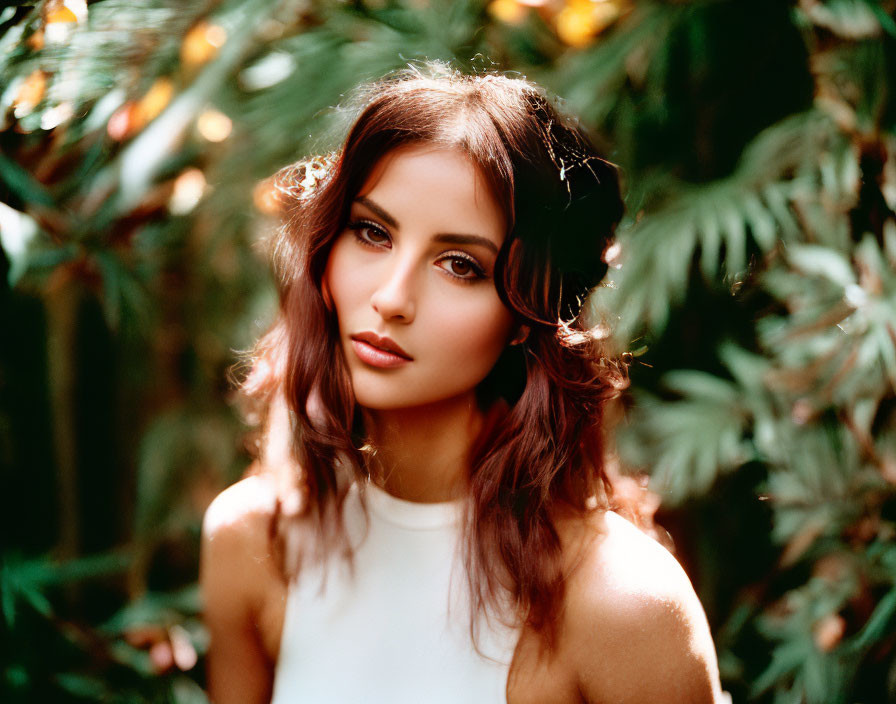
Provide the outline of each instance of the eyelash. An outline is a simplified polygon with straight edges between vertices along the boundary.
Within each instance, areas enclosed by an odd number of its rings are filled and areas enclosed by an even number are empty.
[[[476,260],[468,255],[460,252],[456,253],[449,253],[442,256],[441,260],[460,261],[470,266],[474,276],[465,277],[453,273],[448,269],[443,269],[448,275],[462,283],[473,283],[488,278],[486,272]],[[367,229],[374,231],[383,238],[389,239],[389,235],[382,227],[371,221],[361,220],[348,223],[347,229],[351,231],[359,243],[364,246],[374,248],[382,248],[385,244],[373,242],[361,235],[361,231]]]

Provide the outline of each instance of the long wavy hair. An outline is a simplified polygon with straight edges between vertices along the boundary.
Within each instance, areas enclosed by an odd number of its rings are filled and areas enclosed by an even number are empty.
[[[616,168],[599,156],[581,128],[559,111],[544,92],[526,80],[495,74],[465,75],[439,64],[403,71],[361,90],[359,112],[340,150],[324,158],[305,160],[281,171],[275,179],[284,204],[285,220],[273,252],[279,288],[279,315],[272,329],[257,345],[243,391],[269,405],[281,397],[290,411],[294,479],[308,498],[301,515],[282,507],[272,526],[272,538],[282,547],[294,522],[307,520],[316,528],[315,554],[321,559],[347,548],[341,519],[343,500],[352,481],[369,477],[364,430],[339,342],[337,320],[322,291],[322,279],[333,242],[346,226],[349,208],[374,166],[389,152],[405,145],[422,143],[463,150],[479,170],[504,213],[508,231],[497,258],[494,281],[503,303],[529,332],[523,344],[508,347],[476,392],[489,420],[474,447],[469,476],[469,506],[464,538],[466,571],[475,613],[500,611],[510,605],[512,620],[549,636],[563,596],[564,579],[557,522],[559,515],[581,515],[606,506],[610,492],[603,464],[603,406],[625,383],[624,367],[602,353],[601,336],[585,322],[582,307],[588,293],[608,270],[603,256],[623,211]],[[289,560],[281,560],[289,577]]]

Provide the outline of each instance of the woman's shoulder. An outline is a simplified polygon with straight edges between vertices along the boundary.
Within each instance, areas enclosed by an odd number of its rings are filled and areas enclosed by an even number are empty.
[[[281,509],[282,501],[273,477],[260,474],[249,476],[224,490],[211,502],[204,516],[200,562],[200,582],[204,619],[209,635],[208,679],[212,698],[216,701],[260,702],[270,700],[273,668],[277,658],[287,588],[274,553],[271,529]]]
[[[220,492],[207,508],[203,521],[203,535],[206,542],[225,540],[229,542],[252,542],[268,534],[268,525],[275,513],[277,504],[277,490],[273,480],[260,474],[251,474]]]
[[[596,589],[603,595],[610,593],[622,598],[632,598],[638,601],[645,599],[675,599],[693,595],[691,583],[678,561],[667,549],[628,520],[613,511],[594,511],[576,525],[568,521],[561,533],[567,553],[572,560],[571,581],[586,591],[581,596],[586,596]]]
[[[259,606],[272,582],[281,579],[279,568],[274,555],[271,527],[280,501],[276,480],[261,474],[252,474],[223,490],[209,505],[203,520],[200,575],[208,606],[218,598],[230,607],[239,605],[240,609],[253,609]]]
[[[685,572],[675,558],[662,546],[619,515],[612,512],[595,512],[577,527],[564,529],[562,536],[575,563],[567,582],[562,634],[587,701],[615,701],[714,702],[720,697],[715,651],[704,612]]]

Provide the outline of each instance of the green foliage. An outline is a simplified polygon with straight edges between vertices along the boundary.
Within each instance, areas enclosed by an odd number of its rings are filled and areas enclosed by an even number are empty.
[[[815,106],[766,128],[751,141],[731,175],[705,184],[673,186],[642,200],[644,212],[621,235],[623,258],[613,286],[597,291],[599,306],[619,312],[622,339],[640,334],[662,341],[671,312],[683,302],[697,272],[713,290],[741,301],[742,328],[726,326],[710,371],[670,369],[661,374],[657,391],[637,390],[629,424],[620,435],[620,452],[635,466],[649,468],[655,486],[669,502],[683,502],[711,491],[721,476],[759,465],[765,468],[766,481],[756,488],[771,510],[773,539],[782,549],[771,576],[759,575],[763,596],[749,605],[727,633],[733,640],[756,638],[773,645],[771,660],[755,674],[747,695],[777,702],[891,701],[894,674],[892,541],[896,533],[896,471],[894,407],[896,400],[896,284],[893,107],[890,80],[894,49],[890,18],[878,3],[803,3],[794,14],[810,50],[816,91]],[[731,672],[752,672],[734,644],[727,665]],[[751,352],[730,341],[735,335]]]
[[[556,14],[573,3],[549,3],[503,21],[495,4],[471,0],[357,2],[230,0],[212,3],[96,1],[77,22],[49,22],[50,3],[15,3],[0,14],[0,237],[7,268],[3,302],[24,321],[36,300],[43,315],[29,368],[7,347],[0,358],[0,390],[24,377],[31,388],[49,387],[45,412],[0,399],[3,462],[35,480],[10,492],[25,507],[48,492],[61,517],[55,546],[37,540],[3,559],[0,600],[12,643],[2,685],[14,701],[204,701],[200,668],[177,669],[205,651],[195,584],[196,539],[203,506],[247,463],[226,372],[266,327],[276,303],[262,248],[277,223],[264,201],[264,179],[299,156],[331,150],[352,116],[350,96],[356,84],[424,58],[520,71],[559,93],[623,171],[629,215],[617,234],[622,253],[590,304],[610,314],[619,348],[638,346],[628,418],[618,435],[618,451],[629,469],[648,472],[665,505],[722,557],[697,559],[711,605],[723,674],[736,699],[770,702],[896,701],[896,278],[896,25],[892,0],[778,2],[606,0],[619,15],[605,26],[582,14],[584,46],[570,49]],[[775,557],[764,562],[730,556],[727,542],[741,544],[706,520],[699,507],[734,498],[725,510],[753,521],[737,528],[760,543],[769,529]],[[32,468],[29,447],[49,441],[40,419],[51,417],[53,459]],[[151,647],[184,655],[174,671],[161,677]],[[36,534],[34,518],[14,504],[9,524]],[[201,120],[226,115],[223,139],[210,140]],[[109,378],[110,394],[94,389],[98,378]],[[102,329],[85,325],[96,312]]]
[[[52,604],[65,592],[126,570],[132,560],[125,554],[97,555],[61,563],[49,558],[23,559],[16,555],[6,554],[0,569],[0,588],[7,639],[1,690],[5,701],[66,701],[143,702],[207,702],[206,698],[197,682],[178,670],[162,675],[157,659],[147,648],[148,643],[135,643],[140,633],[152,629],[162,634],[171,633],[181,640],[179,648],[201,653],[207,648],[207,636],[199,618],[199,603],[195,588],[173,594],[149,594],[124,606],[99,628],[92,629],[62,616]],[[154,644],[158,652],[168,646],[163,635]]]

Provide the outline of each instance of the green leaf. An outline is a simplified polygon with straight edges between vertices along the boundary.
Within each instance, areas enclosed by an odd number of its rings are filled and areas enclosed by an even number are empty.
[[[757,194],[747,191],[743,196],[742,204],[746,222],[750,229],[751,236],[757,243],[762,251],[771,251],[776,243],[778,232],[778,227],[772,214],[765,206]]]
[[[739,397],[738,391],[731,383],[712,374],[693,370],[676,370],[668,373],[664,376],[662,382],[665,387],[684,396],[708,402],[724,405],[736,403]]]
[[[5,567],[0,569],[0,603],[7,628],[11,630],[15,623],[17,614],[15,592],[13,585],[9,582]]]
[[[733,199],[723,205],[720,217],[725,238],[725,269],[728,276],[733,278],[743,273],[746,268],[746,233],[744,212],[738,207],[738,200]]]
[[[18,593],[19,598],[29,603],[35,611],[47,618],[51,617],[53,613],[53,608],[46,596],[31,584],[19,584]]]
[[[882,28],[889,34],[894,37],[896,37],[896,21],[879,3],[872,1],[868,3],[871,10],[879,21]]]
[[[896,612],[896,588],[893,588],[879,601],[867,623],[849,644],[851,648],[860,649],[865,649],[878,642],[885,633],[891,633],[893,629],[889,628]]]
[[[31,247],[26,250],[22,258],[20,266],[24,267],[19,276],[18,283],[32,276],[37,277],[46,276],[59,266],[80,256],[81,249],[73,243],[68,243],[61,246],[56,246],[38,236]]]
[[[209,700],[205,692],[191,679],[185,676],[181,676],[176,678],[172,686],[173,692],[173,697],[176,704],[209,704]]]
[[[824,2],[807,4],[804,10],[815,24],[824,27],[841,36],[850,39],[859,39],[874,36],[878,34],[882,25],[873,9],[874,0],[827,0]]]
[[[810,654],[811,644],[804,641],[786,641],[774,649],[770,664],[753,682],[751,690],[754,697],[771,689],[775,684],[784,679],[799,668]],[[796,701],[800,701],[799,697]]]
[[[706,491],[718,475],[741,465],[752,457],[752,450],[743,435],[749,416],[738,391],[731,383],[702,372],[683,370],[667,374],[663,379],[664,385],[680,394],[682,399],[665,403],[640,395],[632,430],[622,429],[619,437],[621,454],[631,463],[643,466],[646,460],[654,488],[672,503],[680,502],[686,497]]]
[[[55,200],[41,183],[37,181],[23,168],[19,164],[0,153],[0,179],[7,185],[11,192],[18,196],[28,205],[36,205],[51,208],[55,207]]]
[[[808,275],[821,276],[838,285],[845,288],[856,283],[856,278],[852,266],[842,254],[830,248],[816,245],[802,244],[791,244],[787,250],[787,256],[789,260],[798,271]]]
[[[75,673],[60,673],[55,676],[55,679],[62,689],[78,697],[95,701],[106,700],[110,693],[105,684],[100,680],[94,677],[87,675]]]
[[[119,330],[124,314],[130,314],[139,319],[146,315],[148,308],[148,297],[134,271],[130,270],[117,251],[111,250],[96,250],[95,255],[102,278],[102,295],[103,307],[107,323],[112,330]]]
[[[198,585],[193,584],[174,592],[149,592],[137,599],[128,603],[103,624],[102,630],[112,634],[121,634],[129,628],[137,625],[156,624],[165,626],[181,622],[185,617],[198,615],[202,610]]]

